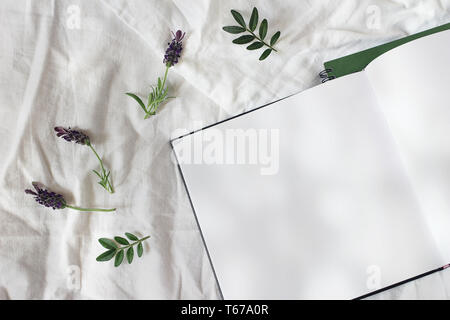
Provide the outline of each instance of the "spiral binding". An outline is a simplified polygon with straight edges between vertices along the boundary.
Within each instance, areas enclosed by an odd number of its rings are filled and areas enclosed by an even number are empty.
[[[332,72],[334,70],[331,68],[326,68],[319,73],[319,77],[322,79],[321,82],[324,83],[327,81],[337,78],[333,75],[329,76],[328,73]]]

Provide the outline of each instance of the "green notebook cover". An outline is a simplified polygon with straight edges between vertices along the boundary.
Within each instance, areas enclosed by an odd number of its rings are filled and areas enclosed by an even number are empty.
[[[324,65],[325,69],[329,78],[335,78],[361,71],[373,60],[382,54],[396,47],[416,39],[439,32],[450,29],[450,23],[449,23],[421,32],[384,44],[365,50],[339,58],[325,62]]]

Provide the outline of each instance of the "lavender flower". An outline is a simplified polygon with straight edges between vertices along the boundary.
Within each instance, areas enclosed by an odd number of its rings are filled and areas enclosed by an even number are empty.
[[[101,179],[98,183],[110,193],[114,193],[114,190],[110,181],[110,171],[106,171],[102,160],[92,145],[88,136],[82,132],[78,130],[70,129],[72,128],[55,127],[56,135],[64,139],[69,142],[75,142],[79,144],[86,145],[93,151],[99,162],[101,167],[101,173],[95,170],[92,171]]]
[[[84,208],[73,206],[67,205],[66,201],[62,195],[45,189],[40,186],[37,182],[32,182],[33,188],[34,186],[35,191],[28,189],[25,190],[25,193],[33,195],[38,203],[46,207],[50,207],[54,209],[60,209],[69,208],[74,209],[80,211],[114,211],[117,209],[104,209]]]
[[[26,189],[24,193],[30,194],[35,196],[35,199],[38,203],[47,207],[50,207],[54,209],[62,209],[66,207],[66,203],[62,195],[51,192],[45,189],[39,187],[38,183],[34,182],[32,184],[36,192],[30,189]]]
[[[182,49],[182,40],[186,34],[179,30],[174,34],[172,31],[172,33],[174,37],[171,42],[168,43],[169,47],[166,50],[164,58],[163,63],[165,63],[167,67],[170,67],[178,63],[178,58],[180,57]]]
[[[135,94],[131,93],[125,93],[131,97],[139,103],[140,107],[144,110],[145,114],[144,120],[155,114],[159,106],[167,100],[174,97],[168,96],[168,88],[165,86],[167,78],[169,68],[173,66],[178,63],[178,59],[180,58],[182,49],[183,49],[182,41],[185,35],[180,29],[175,33],[172,32],[173,37],[172,41],[168,43],[168,47],[165,52],[163,62],[166,66],[165,74],[163,80],[158,77],[157,86],[152,87],[152,92],[149,93],[148,98],[148,102],[146,106],[142,100],[142,99]]]
[[[70,127],[66,129],[62,127],[55,127],[54,129],[57,133],[56,132],[57,136],[62,138],[69,142],[75,142],[79,144],[85,145],[89,145],[90,143],[89,137],[87,135],[80,131],[71,129]]]

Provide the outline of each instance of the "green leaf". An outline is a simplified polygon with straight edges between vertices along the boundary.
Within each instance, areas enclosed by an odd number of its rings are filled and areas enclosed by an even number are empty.
[[[125,234],[128,239],[133,241],[137,241],[139,240],[138,237],[133,234],[126,232]]]
[[[136,95],[132,93],[125,93],[129,96],[135,99],[139,104],[144,111],[146,111],[145,106],[142,100]]]
[[[149,106],[152,102],[154,100],[154,96],[153,92],[151,92],[148,97],[148,101],[147,106]]]
[[[273,46],[277,41],[280,36],[281,32],[280,34],[280,31],[279,31],[275,33],[272,37],[270,41],[270,45]]]
[[[96,258],[96,260],[100,262],[104,261],[108,261],[112,259],[114,256],[116,252],[116,251],[114,248],[103,253]]]
[[[262,54],[259,59],[261,61],[268,57],[272,51],[272,49],[266,49]]]
[[[222,28],[224,29],[223,30],[227,32],[232,34],[236,34],[241,33],[246,31],[246,29],[242,27],[238,26],[226,26]]]
[[[258,49],[262,47],[263,47],[264,43],[262,42],[257,41],[255,42],[254,42],[246,48],[249,50],[253,50]]]
[[[258,22],[258,11],[256,7],[254,7],[252,13],[249,23],[249,27],[251,31],[254,31],[256,29]]]
[[[161,78],[159,76],[158,78],[158,88],[161,88],[162,84]]]
[[[116,268],[117,267],[122,263],[124,256],[124,252],[123,250],[119,250],[117,254],[116,255],[114,264]]]
[[[140,242],[137,247],[137,253],[138,257],[141,257],[143,253],[143,246],[142,242]]]
[[[250,35],[245,35],[233,40],[232,42],[236,44],[245,44],[250,42],[254,40],[255,38],[254,36]]]
[[[263,20],[260,25],[259,31],[259,35],[262,41],[265,37],[267,33],[268,27],[268,23],[266,19],[263,19]]]
[[[114,240],[120,244],[125,245],[129,245],[128,239],[127,241],[126,239],[122,237],[117,236],[113,238],[116,239]]]
[[[246,25],[244,20],[241,14],[238,12],[234,10],[231,10],[231,13],[236,21],[243,27],[246,28]]]
[[[97,174],[97,175],[101,180],[102,178],[102,177],[99,172],[98,172],[95,170],[92,171],[96,174]]]
[[[115,242],[109,239],[105,238],[101,238],[98,240],[100,244],[104,247],[108,249],[117,249],[118,246],[117,246]]]
[[[133,247],[131,247],[127,250],[126,254],[128,263],[131,264],[133,260],[134,255],[134,251]]]

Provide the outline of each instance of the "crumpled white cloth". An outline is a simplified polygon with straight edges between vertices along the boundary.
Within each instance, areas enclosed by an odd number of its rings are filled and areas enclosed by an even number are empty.
[[[450,21],[450,1],[358,1],[354,0],[336,1],[216,1],[206,0],[184,1],[67,0],[57,1],[3,0],[0,9],[0,137],[0,299],[216,299],[219,294],[181,178],[174,163],[168,141],[177,129],[192,130],[318,84],[317,74],[325,61],[442,24]],[[253,5],[257,6],[261,17],[269,20],[269,36],[279,29],[282,34],[277,46],[279,53],[272,53],[263,63],[257,60],[262,51],[252,52],[231,43],[233,36],[221,30],[222,26],[235,24],[229,10],[235,8],[248,18]],[[160,110],[157,116],[144,121],[142,111],[135,102],[123,93],[130,91],[145,95],[165,69],[162,60],[166,45],[177,28],[187,32],[181,62],[169,71],[168,83],[170,94],[176,96]],[[112,262],[99,263],[94,260],[104,250],[96,240],[101,237],[112,237],[132,231],[141,236],[150,235],[143,257],[115,268]],[[110,195],[99,186],[91,170],[98,169],[98,163],[88,148],[56,138],[52,128],[57,125],[77,127],[86,131],[112,173],[116,194]],[[450,271],[438,273],[379,295],[372,298],[450,298]],[[117,207],[117,213],[81,213],[67,209],[59,211],[41,207],[23,190],[36,180],[65,196],[68,202],[82,206]]]

